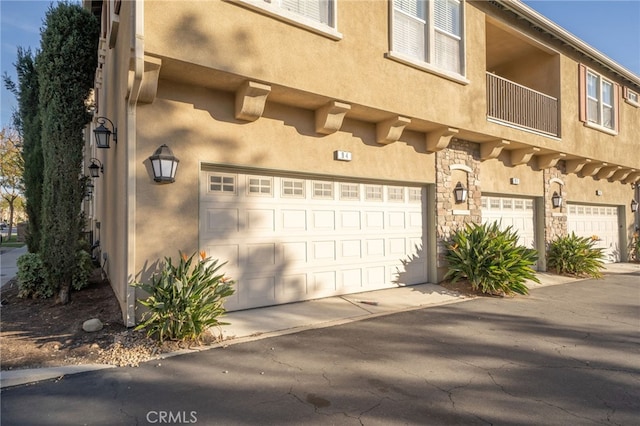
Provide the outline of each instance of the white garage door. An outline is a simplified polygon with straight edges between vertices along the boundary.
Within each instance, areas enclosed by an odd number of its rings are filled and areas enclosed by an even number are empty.
[[[503,230],[510,226],[518,233],[519,239],[519,244],[528,248],[535,248],[535,229],[534,200],[530,198],[518,198],[483,196],[481,200],[482,204],[482,224],[487,223],[498,222],[501,230]]]
[[[201,171],[200,246],[209,256],[228,262],[223,271],[237,281],[236,292],[225,305],[230,311],[315,298],[427,282],[424,224],[426,189],[422,187],[321,179],[293,176],[261,175],[238,171]]]
[[[616,262],[620,262],[620,243],[618,209],[614,206],[589,205],[577,204],[568,204],[568,234],[572,232],[581,237],[592,237],[598,240],[595,246],[604,249],[605,256],[604,261],[608,263]]]

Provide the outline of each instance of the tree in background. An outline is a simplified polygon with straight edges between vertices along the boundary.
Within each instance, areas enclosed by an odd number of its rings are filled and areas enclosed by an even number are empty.
[[[9,208],[8,235],[11,236],[14,222],[14,215],[16,204],[23,190],[23,183],[22,179],[24,166],[20,148],[21,146],[17,132],[4,128],[0,132],[0,197],[7,203]]]
[[[74,4],[58,3],[55,8],[50,8],[46,15],[41,37],[41,50],[35,61],[39,87],[39,108],[42,127],[41,137],[44,166],[42,209],[42,235],[40,251],[47,278],[57,291],[59,303],[68,303],[74,271],[77,267],[76,260],[82,226],[81,205],[84,194],[84,179],[80,174],[84,143],[83,130],[92,118],[84,104],[92,89],[97,60],[97,49],[99,34],[99,23],[91,13]]]
[[[14,124],[22,139],[22,157],[24,161],[24,196],[26,200],[26,208],[29,224],[26,240],[29,251],[36,254],[40,249],[42,210],[42,190],[44,163],[41,140],[41,126],[38,103],[39,91],[38,76],[35,67],[35,58],[30,49],[25,50],[18,46],[16,67],[17,83],[13,82],[5,72],[3,76],[5,87],[15,95],[18,102],[18,109],[13,115]]]

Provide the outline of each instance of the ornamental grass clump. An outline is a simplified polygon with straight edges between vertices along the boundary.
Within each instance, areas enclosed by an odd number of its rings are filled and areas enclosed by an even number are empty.
[[[228,324],[218,320],[225,312],[223,305],[225,299],[234,293],[233,282],[218,271],[226,264],[207,258],[205,252],[200,252],[200,259],[195,259],[196,253],[190,256],[180,253],[180,262],[175,266],[171,258],[166,257],[161,271],[153,275],[150,283],[135,283],[134,285],[147,292],[149,296],[139,302],[148,309],[143,315],[141,322],[135,330],[146,329],[147,335],[156,337],[161,344],[164,340],[185,340],[198,341],[210,327]]]
[[[598,278],[602,277],[601,271],[604,267],[603,258],[604,254],[602,248],[594,247],[599,240],[597,236],[587,237],[579,237],[573,232],[567,236],[559,237],[550,243],[548,254],[548,266],[550,270],[555,270],[556,273],[563,275],[572,275],[576,276]]]
[[[528,294],[528,289],[525,282],[529,280],[540,283],[533,268],[538,259],[538,251],[518,245],[518,236],[511,226],[502,231],[496,222],[489,224],[469,224],[463,229],[454,234],[451,241],[446,243],[447,252],[445,256],[448,263],[448,271],[444,278],[455,282],[461,279],[467,279],[474,290],[487,294]]]

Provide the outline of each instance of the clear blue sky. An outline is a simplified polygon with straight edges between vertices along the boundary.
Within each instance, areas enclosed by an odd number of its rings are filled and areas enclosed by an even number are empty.
[[[523,0],[526,4],[629,70],[640,76],[640,0]],[[16,47],[38,49],[40,40],[39,32],[45,13],[51,2],[38,0],[0,0],[0,15],[1,73],[7,72],[15,81],[15,69],[13,65],[16,59]],[[16,104],[14,96],[2,86],[0,93],[1,113],[0,126],[11,125],[11,113]]]

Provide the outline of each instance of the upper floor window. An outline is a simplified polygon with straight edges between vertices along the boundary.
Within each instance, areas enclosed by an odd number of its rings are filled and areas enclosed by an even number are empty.
[[[638,93],[626,87],[624,89],[624,97],[627,102],[636,107],[640,107],[640,97]]]
[[[265,2],[274,4],[282,9],[292,12],[329,26],[333,26],[332,12],[333,6],[333,0],[264,0]]]
[[[392,37],[392,52],[406,56],[413,60],[426,63],[442,70],[459,74],[463,74],[463,5],[461,0],[393,0]]]
[[[618,85],[608,80],[601,75],[581,65],[580,68],[580,119],[587,124],[593,125],[604,128],[605,130],[618,131]]]
[[[337,31],[336,6],[337,0],[225,0],[227,1],[241,5],[277,19],[335,40],[342,40],[342,34]]]

